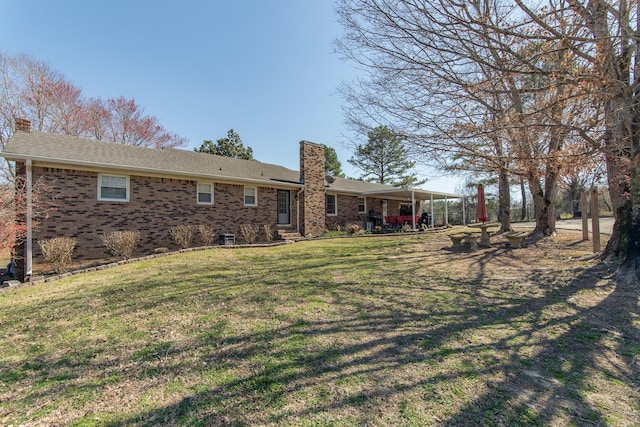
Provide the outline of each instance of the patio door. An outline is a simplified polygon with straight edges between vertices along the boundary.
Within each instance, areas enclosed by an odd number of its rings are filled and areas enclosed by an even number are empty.
[[[291,224],[290,197],[290,191],[286,190],[277,190],[277,199],[278,221],[278,225],[286,225]]]

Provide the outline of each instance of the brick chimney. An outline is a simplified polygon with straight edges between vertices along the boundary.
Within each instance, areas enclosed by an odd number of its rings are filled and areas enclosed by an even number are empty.
[[[305,236],[318,236],[325,232],[326,207],[324,158],[324,146],[306,141],[300,141],[300,179],[304,186],[304,192],[302,193],[301,226],[301,233]]]
[[[15,127],[16,131],[20,131],[29,132],[31,131],[31,121],[25,118],[16,118],[15,123]]]

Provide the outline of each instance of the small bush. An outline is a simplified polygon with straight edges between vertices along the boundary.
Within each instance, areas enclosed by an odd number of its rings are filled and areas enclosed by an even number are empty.
[[[358,234],[360,230],[360,226],[357,224],[350,224],[348,228],[348,234],[351,235]]]
[[[263,230],[265,238],[265,241],[270,242],[271,242],[275,239],[276,235],[276,230],[274,226],[269,224],[264,224],[263,226]]]
[[[68,237],[58,237],[38,242],[39,245],[44,257],[45,261],[51,264],[53,269],[57,273],[65,272],[70,264],[71,264],[72,254],[76,244],[76,239]]]
[[[114,256],[123,259],[127,259],[131,258],[140,239],[140,233],[137,231],[113,231],[102,236],[103,243],[110,249]]]
[[[200,225],[196,226],[197,231],[200,242],[202,246],[211,246],[213,242],[215,235],[215,231],[213,227],[208,226],[200,224]]]
[[[241,232],[245,241],[249,244],[253,244],[256,240],[259,234],[260,228],[258,225],[250,224],[241,224],[240,229],[241,227]]]
[[[171,227],[170,232],[171,236],[181,249],[185,249],[190,247],[192,243],[195,232],[195,227],[190,225],[178,225],[180,226]]]

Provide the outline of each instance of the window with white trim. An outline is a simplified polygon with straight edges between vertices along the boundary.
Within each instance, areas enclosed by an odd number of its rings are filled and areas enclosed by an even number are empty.
[[[257,206],[258,203],[257,198],[257,188],[255,187],[249,187],[245,186],[244,189],[244,205],[247,206]]]
[[[104,174],[98,174],[98,200],[103,201],[112,201],[129,202],[130,184],[129,176],[110,175]]]
[[[213,192],[214,187],[212,183],[197,183],[197,204],[202,205],[212,205],[214,202],[214,190]]]
[[[366,213],[366,198],[364,197],[358,197],[358,213]]]
[[[327,215],[332,216],[336,216],[337,214],[337,196],[334,194],[327,194],[326,197],[326,211]]]

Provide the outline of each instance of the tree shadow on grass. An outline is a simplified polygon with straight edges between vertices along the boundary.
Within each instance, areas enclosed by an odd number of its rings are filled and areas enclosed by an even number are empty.
[[[637,303],[639,292],[637,287],[616,284],[610,293],[595,305],[583,307],[573,301],[584,290],[594,290],[598,285],[598,279],[608,267],[600,265],[578,276],[567,285],[550,292],[541,301],[530,301],[526,308],[536,316],[535,327],[526,334],[530,336],[539,328],[548,328],[550,325],[543,314],[547,305],[556,302],[566,306],[571,313],[558,324],[562,331],[554,338],[542,341],[540,351],[527,358],[514,352],[513,364],[505,367],[504,380],[491,384],[490,391],[471,402],[443,424],[449,426],[476,424],[511,425],[561,425],[568,421],[576,425],[632,425],[637,419],[640,402],[638,368],[634,359],[640,350],[640,332],[634,322],[638,307]],[[636,409],[630,413],[610,411],[612,402],[615,406],[615,390],[606,390],[606,382],[597,383],[597,376],[609,377],[613,383],[626,384],[626,389],[633,392],[627,398],[634,402],[627,407]],[[495,345],[505,351],[513,352],[513,346],[502,340]],[[602,405],[598,405],[598,393],[613,400]],[[604,390],[596,390],[600,386],[605,386]]]
[[[570,281],[558,281],[553,272],[539,272],[535,280],[536,292],[489,280],[485,270],[477,269],[479,275],[456,281],[403,270],[391,261],[386,266],[398,270],[369,279],[389,282],[360,283],[349,279],[337,284],[326,275],[335,269],[364,267],[376,254],[366,258],[337,256],[331,262],[307,260],[304,270],[292,265],[286,275],[293,279],[287,283],[265,280],[254,286],[256,294],[247,297],[248,306],[270,304],[275,311],[251,313],[250,307],[232,307],[228,313],[238,310],[238,318],[264,326],[243,328],[220,321],[205,327],[188,340],[159,342],[129,355],[127,360],[94,361],[90,356],[74,362],[67,353],[58,355],[78,370],[91,369],[105,377],[137,378],[151,390],[155,381],[166,376],[184,387],[170,403],[121,415],[116,407],[106,414],[91,414],[77,421],[90,423],[96,415],[105,420],[102,425],[313,425],[390,425],[543,425],[615,423],[625,416],[624,409],[611,414],[612,406],[594,406],[594,385],[619,385],[603,392],[633,391],[629,396],[638,408],[638,370],[634,363],[639,351],[637,321],[638,289],[601,284],[599,279],[608,273],[604,264],[583,271]],[[330,313],[316,313],[308,306],[285,317],[276,310],[280,299],[298,304],[305,300],[319,300]],[[257,271],[238,282],[235,289],[250,289],[253,280],[268,271],[268,260],[255,260]],[[63,399],[65,390],[54,388],[34,392],[23,399],[37,400],[39,392]],[[580,300],[584,290],[599,292],[603,297],[595,303]],[[213,303],[217,300],[190,283],[182,291],[184,295],[189,289]],[[223,289],[222,277],[211,275],[211,289]],[[487,251],[477,262],[487,264],[490,255]],[[87,393],[94,393],[95,383],[86,383]],[[174,296],[154,302],[173,303]]]
[[[632,322],[637,308],[638,289],[617,287],[597,304],[582,306],[578,300],[582,291],[596,289],[607,266],[600,265],[583,273],[567,284],[548,288],[542,296],[513,295],[500,301],[452,310],[425,312],[419,302],[412,303],[399,296],[384,294],[390,307],[405,306],[403,310],[385,314],[383,308],[358,304],[359,288],[355,283],[337,285],[312,283],[306,286],[330,287],[343,298],[343,311],[352,314],[335,321],[313,321],[305,320],[258,334],[254,333],[236,337],[232,345],[202,356],[211,364],[247,365],[247,374],[183,398],[177,403],[108,425],[133,424],[150,425],[160,422],[195,425],[297,424],[302,420],[324,424],[339,420],[347,424],[394,424],[403,420],[426,421],[440,425],[560,425],[571,422],[577,425],[624,424],[625,413],[608,414],[609,408],[598,407],[588,395],[594,391],[594,377],[600,373],[636,392],[639,380],[633,357],[637,356],[639,332]],[[421,404],[431,408],[449,384],[464,384],[460,380],[478,378],[500,378],[484,384],[484,391],[451,413],[432,417],[427,413],[404,419],[401,413],[404,395],[414,396],[408,405],[418,412]],[[451,343],[452,338],[483,328],[520,323],[492,342]],[[361,337],[354,342],[317,345],[316,340],[337,338],[344,332]],[[482,285],[477,280],[458,284],[459,293],[471,295],[481,291]],[[477,363],[448,370],[437,370],[438,365],[447,363],[452,357]],[[404,369],[411,365],[423,368],[434,367],[434,374],[411,377]],[[508,356],[493,361],[483,360],[482,355],[496,350]],[[538,331],[556,328],[559,332],[556,336],[540,339]],[[555,305],[567,311],[561,316],[552,316]],[[609,367],[603,365],[613,351],[616,361]],[[292,395],[303,401],[298,406],[291,403]],[[610,342],[613,332],[623,334],[614,338],[615,348]],[[368,383],[363,387],[348,387],[361,381]],[[298,339],[302,345],[286,345]],[[637,393],[629,397],[639,403]],[[538,348],[535,352],[527,353],[529,347]]]

